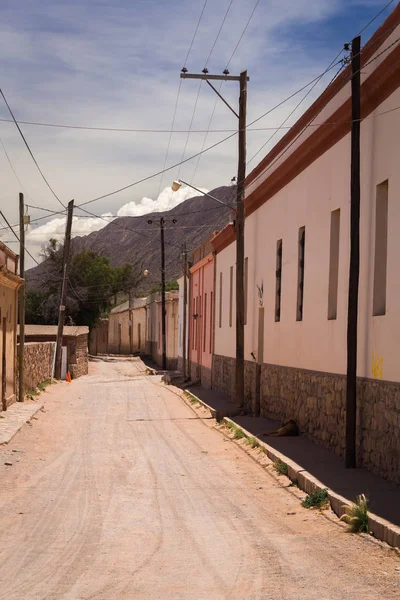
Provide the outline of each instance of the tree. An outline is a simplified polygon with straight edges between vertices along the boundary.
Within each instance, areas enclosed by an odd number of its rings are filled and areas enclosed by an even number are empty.
[[[99,317],[105,316],[111,307],[113,298],[120,292],[128,294],[137,286],[141,278],[140,271],[129,264],[116,268],[112,268],[109,263],[109,259],[92,251],[85,250],[71,256],[68,268],[68,291],[65,303],[66,309],[66,324],[87,325],[91,327]],[[62,278],[62,267],[63,245],[51,238],[47,246],[43,247],[42,254],[47,267],[43,276],[44,288],[41,292],[27,292],[27,304],[26,319],[27,323],[46,324],[56,324],[58,316],[60,289]]]

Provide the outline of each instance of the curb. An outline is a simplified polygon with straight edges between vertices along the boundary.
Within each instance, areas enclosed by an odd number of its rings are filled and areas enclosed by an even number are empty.
[[[286,463],[288,467],[288,478],[294,483],[303,491],[308,494],[318,490],[327,489],[329,499],[332,510],[339,518],[346,512],[346,508],[352,505],[351,501],[330,489],[302,467],[258,438],[256,438],[262,448],[270,460],[274,461],[278,459]],[[396,548],[400,548],[400,527],[378,516],[373,513],[369,513],[369,528],[374,538],[387,543],[388,545]],[[190,391],[186,392],[193,397],[210,412],[214,419],[217,411]],[[224,417],[220,423],[231,423],[242,430],[246,437],[251,438],[256,437],[241,426],[240,426],[228,417]]]
[[[22,428],[25,425],[43,408],[44,404],[45,403],[41,402],[33,407],[32,412],[26,416],[26,419],[21,421],[20,423],[16,424],[16,428],[11,432],[8,437],[4,439],[0,439],[0,447],[8,444]]]

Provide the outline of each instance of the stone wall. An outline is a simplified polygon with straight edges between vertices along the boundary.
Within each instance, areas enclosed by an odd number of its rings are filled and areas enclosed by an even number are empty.
[[[33,342],[24,344],[24,388],[26,392],[37,387],[39,383],[51,379],[52,375],[53,364],[55,349],[55,342]],[[17,373],[17,388],[18,386],[18,375]]]
[[[310,371],[277,365],[263,364],[261,368],[260,383],[260,412],[262,416],[284,421],[294,419],[298,422],[301,433],[341,456],[345,453],[345,416],[346,378],[342,375]],[[359,379],[357,383],[358,410],[357,415],[357,464],[400,484],[400,384],[377,380]],[[212,387],[226,394],[233,399],[235,392],[235,358],[214,355],[213,360]],[[252,413],[256,396],[256,363],[245,361],[245,406]]]
[[[284,421],[293,418],[298,422],[301,432],[343,457],[345,449],[345,416],[346,376],[304,370],[280,366],[264,364],[261,369],[261,382],[260,403],[261,415]],[[381,476],[400,484],[400,384],[368,379],[359,379],[357,383],[357,398],[358,402],[357,421],[357,464],[365,467]]]
[[[68,369],[73,380],[81,376],[88,374],[88,334],[77,336],[73,341],[68,340]],[[73,349],[69,347],[73,345]]]
[[[233,358],[214,355],[212,367],[212,388],[227,395],[233,400],[235,397],[235,359]],[[244,405],[247,410],[253,413],[253,405],[255,397],[256,375],[256,363],[253,361],[245,361],[245,392]]]

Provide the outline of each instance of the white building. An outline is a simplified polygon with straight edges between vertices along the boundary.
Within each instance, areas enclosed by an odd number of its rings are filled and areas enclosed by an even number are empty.
[[[340,454],[344,451],[344,423],[347,317],[350,236],[350,152],[351,106],[350,67],[343,71],[249,175],[246,181],[246,211],[245,234],[246,285],[245,358],[247,362],[246,403],[251,404],[256,396],[254,361],[262,362],[260,396],[261,414],[284,419],[295,418],[303,431]],[[400,312],[400,279],[397,263],[400,253],[400,59],[400,5],[393,12],[362,50],[361,59],[361,247],[358,344],[358,456],[360,463],[400,483]],[[215,354],[213,361],[213,387],[234,394],[235,318],[235,233],[231,224],[212,241],[216,254]]]

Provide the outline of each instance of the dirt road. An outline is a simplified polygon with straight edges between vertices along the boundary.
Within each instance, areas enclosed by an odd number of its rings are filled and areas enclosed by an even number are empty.
[[[18,434],[8,447],[0,449],[0,599],[15,600],[201,600],[303,600],[368,600],[400,598],[400,562],[393,552],[358,537],[346,534],[336,520],[301,508],[298,498],[218,432],[202,420],[156,377],[146,377],[141,361],[120,361],[92,364],[91,375],[69,384],[54,385],[45,395],[45,410]],[[13,462],[13,466],[4,466],[5,460]]]

